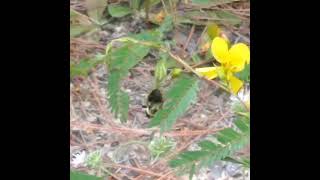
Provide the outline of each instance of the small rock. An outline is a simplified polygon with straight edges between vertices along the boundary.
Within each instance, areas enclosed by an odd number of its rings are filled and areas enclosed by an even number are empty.
[[[204,118],[208,117],[206,115],[202,114],[199,116],[204,119]]]
[[[219,161],[215,163],[211,169],[210,176],[209,174],[210,178],[215,179],[217,179],[221,177],[222,176],[223,166],[223,162]]]
[[[240,167],[243,167],[239,164],[232,163],[228,163],[225,167],[226,171],[227,172],[229,176],[233,177],[237,177],[242,176],[242,168]]]

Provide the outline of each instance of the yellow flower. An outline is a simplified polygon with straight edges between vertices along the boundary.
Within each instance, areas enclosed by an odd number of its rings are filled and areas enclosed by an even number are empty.
[[[196,71],[202,75],[209,79],[213,79],[219,76],[219,77],[223,76],[228,81],[229,87],[232,92],[236,94],[243,86],[243,82],[234,75],[234,73],[242,71],[245,67],[245,64],[250,64],[250,51],[248,46],[242,43],[233,44],[229,50],[228,41],[221,37],[217,37],[213,39],[211,46],[211,51],[214,57],[221,65],[217,67],[211,67],[197,68]],[[220,73],[223,72],[223,74]]]

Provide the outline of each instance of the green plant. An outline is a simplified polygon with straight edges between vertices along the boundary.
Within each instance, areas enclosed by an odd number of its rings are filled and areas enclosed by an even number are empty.
[[[153,156],[157,158],[158,157],[163,155],[167,153],[173,148],[175,147],[175,142],[171,139],[167,138],[163,136],[157,138],[155,138],[150,142],[149,147],[150,150]]]
[[[106,0],[86,0],[85,3],[87,11],[88,16],[93,19],[100,24],[102,21],[103,23],[104,12],[107,6],[108,5]]]
[[[127,93],[121,90],[120,84],[122,79],[123,79],[128,75],[128,71],[143,59],[149,52],[151,48],[149,43],[148,45],[138,42],[153,42],[151,46],[160,46],[163,34],[171,28],[170,24],[170,19],[167,19],[169,22],[165,22],[162,26],[155,30],[143,32],[137,35],[133,35],[128,38],[117,39],[109,44],[106,49],[106,62],[111,75],[108,78],[108,93],[111,109],[114,114],[118,118],[123,122],[126,122],[128,114],[129,97]],[[112,46],[116,41],[123,43],[122,46],[116,49],[113,49]]]
[[[104,62],[105,58],[105,55],[99,54],[98,53],[95,57],[91,58],[87,58],[80,60],[81,61],[77,64],[71,61],[70,64],[70,77],[72,78],[76,76],[87,76],[94,67],[99,64]]]
[[[199,80],[196,77],[185,74],[183,74],[174,81],[167,92],[165,93],[164,98],[166,100],[163,105],[163,108],[155,114],[150,123],[150,127],[152,127],[160,125],[161,132],[170,130],[174,124],[177,119],[186,111],[189,106],[197,97],[198,85]]]
[[[77,37],[81,35],[89,32],[94,30],[97,26],[89,17],[78,12],[70,8],[70,37]]]
[[[103,164],[102,156],[102,152],[101,150],[97,150],[88,154],[85,160],[85,163],[88,167],[93,169],[96,170],[97,173],[96,173],[98,177],[105,177],[107,175],[112,175],[112,174],[108,169],[104,167],[107,164]],[[95,178],[93,177],[87,177],[90,178]]]
[[[150,8],[154,6],[160,2],[160,0],[130,0],[129,3],[130,4],[124,3],[109,4],[108,9],[109,14],[113,17],[119,18],[141,10],[141,9],[145,9],[146,19],[148,19],[149,13]]]
[[[102,178],[94,176],[80,172],[76,171],[70,171],[70,180],[102,180]]]
[[[249,164],[249,161],[243,159],[242,161],[236,160],[230,157],[237,151],[241,149],[246,146],[249,142],[250,133],[249,118],[245,117],[238,116],[234,123],[238,129],[228,128],[221,131],[215,136],[217,141],[217,142],[206,140],[199,142],[198,145],[201,149],[196,151],[186,151],[180,154],[174,159],[170,161],[170,166],[179,170],[183,172],[189,171],[191,179],[196,170],[205,166],[208,166],[219,160],[226,160],[230,161],[245,164],[248,168]]]
[[[232,157],[233,153],[241,149],[249,143],[250,128],[249,127],[249,118],[246,107],[239,112],[234,123],[237,128],[227,128],[217,133],[215,137],[217,142],[214,142],[207,140],[199,142],[198,145],[201,149],[196,151],[187,151],[180,154],[174,159],[170,161],[170,166],[184,171],[189,170],[191,179],[193,175],[200,168],[211,164],[218,160],[226,160],[241,163],[248,166],[249,161],[245,160],[238,160]],[[192,70],[192,68],[189,70],[195,74],[195,75],[183,73],[177,78],[171,82],[171,84],[164,93],[164,102],[161,108],[150,121],[150,127],[160,126],[160,132],[169,131],[175,123],[178,118],[181,117],[188,108],[191,103],[196,100],[198,89],[199,80],[197,72]],[[108,61],[111,72],[111,77],[116,74],[118,78],[122,69],[126,72],[145,56],[150,48],[154,48],[157,49],[163,53],[166,53],[183,65],[184,65],[187,70],[190,66],[177,57],[173,55],[161,41],[161,39],[150,41],[147,39],[141,39],[141,34],[138,36],[130,38],[124,38],[117,41],[128,43],[134,43],[136,47],[142,46],[145,51],[143,54],[135,59],[131,60],[132,64],[126,63],[122,66],[119,65],[116,71],[112,71],[112,66],[110,67],[112,63],[117,64],[122,62],[112,62],[117,61],[117,57]],[[162,60],[156,66],[156,71],[160,71],[156,74],[156,78],[162,79],[164,75]],[[238,88],[237,91],[228,91],[234,94],[238,93]],[[155,148],[153,145],[153,150],[159,153]],[[142,37],[148,37],[149,33]],[[126,58],[128,54],[126,54],[122,58]],[[245,54],[244,58],[247,58],[247,54]],[[109,46],[107,52],[111,49]],[[155,31],[160,35],[159,31]],[[116,101],[121,104],[121,101]],[[119,93],[119,87],[117,87],[117,88]],[[227,89],[229,87],[223,87]],[[241,53],[242,51],[237,52]]]
[[[94,168],[99,168],[102,164],[102,162],[101,151],[97,150],[98,151],[95,151],[89,154],[86,159],[86,163],[89,167]]]
[[[87,76],[89,71],[97,65],[102,64],[106,65],[108,72],[108,82],[107,89],[108,99],[112,113],[122,123],[126,123],[128,116],[130,97],[121,87],[121,83],[128,75],[130,70],[143,60],[149,54],[151,50],[155,50],[159,57],[158,61],[155,66],[155,88],[162,88],[160,83],[166,79],[170,79],[169,85],[163,89],[163,97],[164,101],[160,108],[150,120],[149,127],[155,128],[159,127],[161,136],[167,131],[170,131],[176,122],[188,109],[191,104],[196,101],[199,89],[199,85],[202,78],[201,74],[190,66],[187,62],[171,52],[172,42],[164,39],[166,33],[172,30],[174,21],[172,16],[168,15],[158,28],[121,38],[113,40],[106,46],[105,54],[99,55],[91,59],[81,60],[79,64],[71,64],[71,73],[72,77],[79,75]],[[201,141],[198,144],[200,150],[186,151],[179,154],[169,162],[170,166],[182,172],[190,172],[190,179],[201,168],[209,165],[219,160],[224,160],[243,164],[244,166],[249,167],[250,163],[249,159],[245,157],[242,158],[234,157],[234,153],[246,146],[249,142],[250,132],[250,114],[248,109],[244,104],[239,102],[234,105],[235,117],[234,128],[226,128],[212,137],[215,141],[209,139]],[[226,76],[226,82],[232,84],[232,79],[228,79],[228,77],[236,77],[241,80],[241,86],[234,87],[214,81],[210,81],[236,96],[240,88],[250,81],[250,67],[248,63],[243,69],[233,69],[242,66],[242,62],[233,67],[222,63],[231,61],[229,57],[225,56],[226,60],[218,61],[223,71],[214,71],[214,77],[221,77]],[[154,138],[150,143],[149,148],[154,157],[159,157],[169,151],[175,144],[162,136],[159,138]],[[109,13],[114,17],[121,17],[129,14],[133,12],[129,7],[122,7],[122,4],[107,5]],[[100,168],[101,164],[98,152],[89,157],[87,164],[93,168]],[[210,34],[212,39],[219,38],[219,31],[216,26]],[[132,1],[131,8],[141,5],[141,1]],[[194,62],[199,62],[201,57],[197,55],[192,56]],[[169,67],[174,69],[171,73],[166,73]],[[246,59],[248,55],[247,51],[237,52],[239,54],[246,52]],[[193,3],[198,3],[201,1],[193,1]],[[229,56],[231,53],[224,53]],[[232,72],[232,74],[226,72],[228,71]]]
[[[111,16],[114,17],[119,17],[117,18],[125,16],[133,12],[132,11],[128,6],[126,6],[119,4],[110,4],[108,7],[108,11]]]

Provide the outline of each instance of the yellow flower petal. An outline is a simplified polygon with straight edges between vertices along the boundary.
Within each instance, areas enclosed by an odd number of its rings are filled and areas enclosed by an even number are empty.
[[[218,76],[217,69],[219,67],[205,67],[203,68],[196,68],[195,71],[209,79],[213,79],[217,77]]]
[[[238,72],[243,70],[245,66],[245,63],[248,63],[249,65],[250,59],[250,51],[247,45],[246,45],[242,43],[237,43],[230,48],[229,53],[230,65],[233,72]]]
[[[229,82],[230,88],[232,92],[232,93],[237,94],[239,90],[240,90],[243,85],[243,82],[239,79],[236,77],[232,75],[230,76],[229,77]]]
[[[235,73],[235,72],[239,72],[242,71],[245,67],[245,63],[243,63],[241,64],[236,65],[232,64],[228,64],[226,68]]]
[[[226,63],[228,60],[228,53],[229,55],[228,49],[228,45],[226,40],[220,37],[217,37],[213,39],[211,47],[212,54],[216,60],[222,64]]]

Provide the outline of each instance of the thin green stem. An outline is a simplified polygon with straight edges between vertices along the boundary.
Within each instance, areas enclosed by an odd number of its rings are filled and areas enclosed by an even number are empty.
[[[250,111],[249,109],[244,102],[240,99],[238,95],[233,94],[228,88],[224,86],[220,83],[213,80],[209,80],[205,78],[202,76],[197,72],[188,64],[184,61],[178,56],[173,54],[170,50],[159,45],[151,42],[145,41],[140,41],[132,38],[127,37],[123,38],[113,40],[107,45],[106,49],[106,53],[107,55],[115,41],[122,42],[128,42],[128,41],[139,44],[147,46],[156,48],[163,52],[167,53],[176,61],[180,64],[187,70],[193,73],[199,78],[205,80],[210,83],[215,85],[223,89],[230,94],[235,96],[248,112]]]
[[[236,112],[236,114],[238,114],[242,116],[247,117],[249,118],[249,114],[241,112]]]

